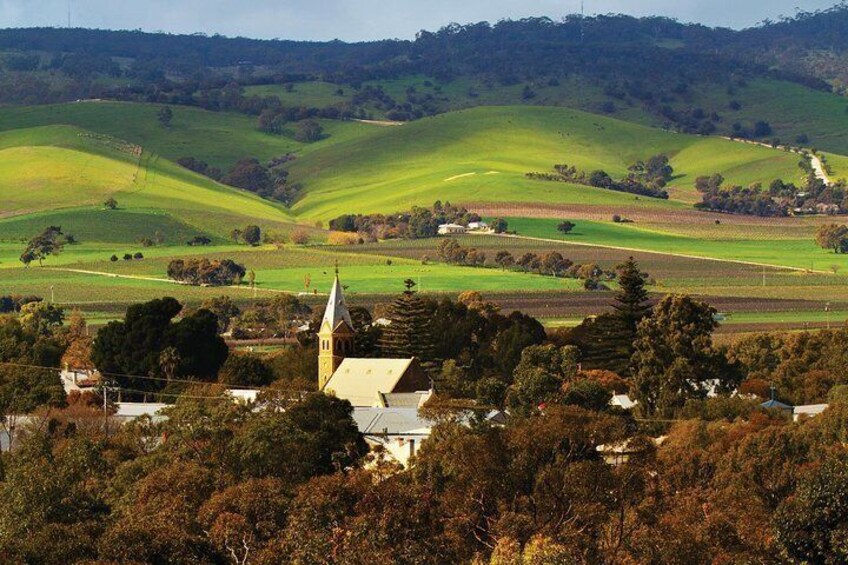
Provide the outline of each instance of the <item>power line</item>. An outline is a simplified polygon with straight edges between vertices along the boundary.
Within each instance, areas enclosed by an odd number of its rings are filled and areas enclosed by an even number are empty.
[[[197,385],[222,384],[229,389],[256,390],[256,387],[244,385],[235,385],[195,380],[181,379],[150,376],[133,375],[121,373],[116,373],[98,372],[105,377],[117,377],[137,379],[153,381]],[[62,368],[9,362],[0,362],[0,366],[6,366],[18,368],[40,369],[54,371],[61,371]]]

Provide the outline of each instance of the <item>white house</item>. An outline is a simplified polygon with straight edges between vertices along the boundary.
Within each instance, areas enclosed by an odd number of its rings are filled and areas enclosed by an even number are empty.
[[[456,235],[465,234],[468,230],[466,227],[458,224],[443,224],[438,226],[438,235]]]
[[[796,422],[803,418],[811,418],[819,415],[827,409],[829,405],[827,404],[818,404],[814,405],[809,405],[795,406],[793,409],[793,421]]]
[[[405,467],[409,466],[409,461],[416,453],[422,442],[430,436],[432,428],[432,424],[421,418],[417,407],[355,407],[353,413],[353,418],[368,444],[373,448],[380,446],[395,460]]]
[[[67,367],[60,371],[60,377],[66,394],[73,392],[81,392],[84,390],[91,390],[99,384],[100,375],[97,371],[78,369]]]
[[[618,395],[613,395],[608,405],[615,407],[619,407],[625,410],[630,410],[637,405],[637,401],[632,400],[627,394],[616,394]]]
[[[468,225],[468,231],[485,231],[489,229],[488,223],[480,221],[481,222],[470,222]]]

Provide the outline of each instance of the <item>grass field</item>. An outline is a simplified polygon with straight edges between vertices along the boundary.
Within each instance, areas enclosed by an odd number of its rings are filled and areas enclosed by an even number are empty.
[[[524,176],[529,171],[550,171],[555,163],[570,163],[583,170],[603,169],[615,176],[625,176],[629,164],[662,152],[670,156],[677,176],[671,185],[691,197],[697,176],[721,172],[729,181],[742,184],[779,178],[796,181],[801,173],[794,155],[760,147],[743,145],[724,140],[676,134],[568,109],[528,107],[498,107],[473,109],[420,120],[401,127],[385,128],[357,139],[336,143],[298,158],[291,167],[293,179],[303,183],[307,193],[292,209],[300,217],[328,219],[345,212],[391,212],[439,200],[465,203],[496,202],[572,203],[650,208],[684,207],[683,202],[668,202],[574,185],[527,180]]]
[[[579,263],[595,262],[610,269],[632,253],[653,277],[652,292],[689,292],[707,297],[735,315],[794,311],[792,323],[806,317],[815,322],[820,300],[848,303],[848,258],[817,249],[811,238],[818,219],[757,219],[704,214],[692,210],[695,177],[718,172],[738,184],[800,177],[797,155],[720,139],[682,135],[569,109],[522,106],[473,108],[390,128],[352,122],[327,122],[327,138],[310,145],[258,132],[251,117],[176,107],[173,128],[163,128],[156,120],[157,106],[91,102],[34,108],[0,109],[0,285],[2,292],[48,294],[64,305],[79,305],[106,320],[125,304],[169,294],[191,303],[226,292],[242,301],[279,292],[304,293],[316,301],[330,285],[333,265],[338,261],[351,296],[383,296],[400,292],[404,278],[416,279],[424,293],[456,293],[469,289],[481,290],[511,308],[526,309],[538,316],[584,315],[606,309],[611,293],[585,293],[577,280],[421,262],[423,254],[435,259],[438,240],[389,242],[354,247],[298,246],[251,248],[229,242],[229,231],[255,222],[267,232],[283,232],[347,213],[393,212],[439,200],[461,203],[488,215],[503,215],[520,235],[553,240],[548,242],[475,236],[462,239],[493,257],[499,249],[557,251]],[[188,154],[222,167],[247,154],[265,159],[291,151],[297,156],[290,166],[292,180],[303,184],[306,192],[291,210],[243,191],[224,186],[179,167],[171,160]],[[669,154],[675,171],[668,202],[563,183],[527,180],[526,171],[548,171],[556,163],[571,163],[584,170],[604,169],[615,176],[625,175],[629,164],[657,153]],[[170,259],[193,256],[235,259],[256,272],[256,289],[190,287],[163,280]],[[24,269],[18,260],[25,241],[48,225],[60,225],[80,242],[47,260],[45,268]],[[298,84],[289,95],[341,97],[327,84],[311,83],[315,93]],[[187,247],[184,242],[201,233],[213,239],[212,247]],[[555,225],[564,218],[578,222],[574,233],[562,237]],[[143,251],[144,260],[110,262],[109,256]],[[828,154],[828,163],[835,171],[848,170],[847,158]],[[614,224],[608,220],[616,212],[636,221],[632,224]],[[103,201],[110,196],[118,199],[118,210],[104,210]],[[160,243],[143,249],[139,241],[159,235]],[[399,82],[385,86],[393,92],[406,88]]]
[[[724,84],[701,85],[663,102],[680,111],[700,107],[708,114],[716,111],[722,119],[717,125],[720,132],[729,133],[733,123],[738,122],[748,125],[761,120],[769,122],[774,130],[774,136],[793,144],[801,134],[808,136],[807,146],[839,154],[848,154],[848,100],[837,95],[808,88],[799,84],[771,79],[759,79],[736,84],[731,88]],[[502,106],[523,105],[573,108],[600,114],[604,102],[612,102],[616,110],[612,116],[623,120],[656,127],[664,125],[661,118],[648,112],[640,105],[609,98],[601,87],[573,74],[552,84],[544,80],[505,86],[480,79],[462,77],[446,82],[423,76],[410,76],[396,79],[368,81],[364,84],[381,88],[398,102],[406,100],[407,89],[413,88],[416,95],[432,95],[440,111],[460,110],[478,106]],[[291,92],[279,85],[247,87],[246,93],[279,96],[283,103],[291,105],[323,106],[349,102],[356,90],[349,86],[323,82],[293,83]],[[523,94],[524,86],[530,86],[535,95],[527,100]],[[731,101],[739,102],[740,107],[737,111],[730,108]],[[384,117],[378,109],[372,108],[375,118]],[[843,175],[848,175],[848,169],[844,169]],[[344,94],[337,94],[340,87]]]
[[[105,242],[127,242],[130,238],[153,237],[156,231],[163,230],[167,240],[183,242],[186,235],[203,233],[220,238],[226,237],[232,228],[259,222],[265,227],[281,230],[290,229],[292,217],[282,205],[265,200],[247,192],[224,186],[187,170],[137,146],[68,126],[49,126],[31,129],[0,132],[0,218],[13,218],[0,222],[0,240],[27,239],[48,225],[57,224],[74,231],[77,238]],[[115,211],[98,210],[109,196],[117,199],[120,209]]]
[[[557,230],[558,221],[550,219],[510,218],[510,228],[525,236],[559,240],[579,244],[589,244],[712,258],[825,272],[837,266],[839,270],[848,270],[848,255],[838,255],[817,246],[812,237],[812,229],[808,238],[775,240],[770,238],[753,239],[727,238],[708,239],[694,235],[686,235],[683,226],[678,234],[629,225],[604,222],[580,221],[572,233],[564,235]]]
[[[265,134],[256,129],[256,118],[239,114],[223,112],[211,112],[185,106],[173,107],[173,120],[170,128],[163,127],[157,120],[158,105],[130,103],[89,101],[76,103],[40,106],[0,108],[0,131],[31,128],[48,125],[69,125],[133,142],[172,161],[189,156],[200,158],[215,166],[225,169],[241,158],[256,157],[264,161],[295,151],[307,152],[313,147],[296,141],[290,137]],[[356,122],[324,121],[326,139],[315,146],[325,145],[355,137],[374,127]]]

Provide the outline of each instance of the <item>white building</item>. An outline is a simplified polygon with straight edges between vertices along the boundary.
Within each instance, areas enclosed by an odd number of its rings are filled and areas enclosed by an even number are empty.
[[[458,224],[443,224],[438,226],[438,235],[456,235],[465,234],[468,230],[466,227]]]
[[[809,405],[795,406],[793,409],[793,421],[797,422],[803,418],[811,418],[819,415],[827,409],[829,405],[827,404],[818,404],[814,405]]]
[[[67,367],[60,371],[60,376],[63,387],[66,394],[73,392],[81,392],[85,390],[93,390],[99,384],[100,378],[100,374],[96,371],[91,370],[75,369]]]
[[[627,394],[621,394],[617,395],[613,395],[608,405],[615,407],[619,407],[625,410],[630,410],[637,405],[637,401],[632,400]]]

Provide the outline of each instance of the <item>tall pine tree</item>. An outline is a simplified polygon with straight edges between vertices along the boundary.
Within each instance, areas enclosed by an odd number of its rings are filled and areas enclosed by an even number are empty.
[[[393,300],[388,309],[387,318],[391,323],[384,328],[380,341],[380,347],[384,357],[393,358],[407,358],[416,357],[425,369],[432,370],[438,364],[434,354],[434,342],[431,330],[430,321],[432,314],[432,308],[413,290],[416,283],[408,278],[405,282],[406,290],[400,296]]]
[[[618,267],[619,274],[618,281],[620,290],[616,294],[613,306],[615,310],[615,316],[620,319],[635,336],[637,326],[648,314],[651,308],[648,298],[648,294],[645,285],[648,275],[638,269],[638,263],[630,256],[627,261]]]
[[[619,276],[618,280],[620,289],[615,296],[612,313],[603,314],[593,319],[589,319],[572,331],[570,342],[580,348],[583,354],[582,364],[585,369],[603,369],[612,371],[623,376],[629,375],[631,358],[633,354],[638,325],[651,311],[645,284],[648,275],[640,271],[635,260],[631,256],[626,262],[618,267]]]

